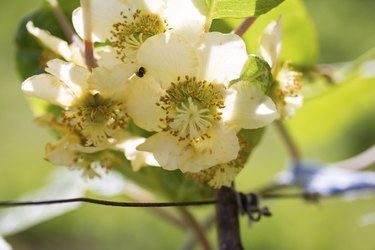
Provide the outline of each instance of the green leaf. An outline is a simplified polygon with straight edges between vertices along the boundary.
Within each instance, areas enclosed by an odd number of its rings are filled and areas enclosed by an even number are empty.
[[[213,195],[213,190],[210,188],[188,177],[179,170],[171,171],[166,170],[159,167],[153,167],[151,166],[142,168],[138,171],[134,172],[131,167],[130,162],[124,158],[125,166],[118,169],[128,179],[133,181],[140,186],[154,193],[162,196],[172,201],[183,201],[196,200],[204,198],[211,198]]]
[[[257,18],[248,31],[244,34],[243,39],[245,40],[249,53],[258,54],[259,46],[259,40],[266,27],[270,22],[278,19],[281,14],[282,18],[282,30],[283,34],[282,43],[282,47],[280,59],[283,61],[287,60],[291,60],[294,66],[303,69],[308,69],[315,66],[318,56],[318,44],[317,37],[314,25],[301,0],[289,0],[284,2],[266,14]],[[225,19],[225,25],[221,19],[218,24],[215,19],[211,31],[216,31],[221,30],[227,32],[235,29],[241,22],[240,20],[232,19]]]
[[[63,32],[55,17],[49,4],[44,1],[39,8],[24,18],[19,25],[16,36],[17,53],[16,51],[17,67],[18,71],[22,79],[26,79],[30,76],[37,74],[42,73],[44,69],[46,61],[52,55],[49,55],[47,50],[42,48],[33,37],[29,34],[26,28],[26,23],[29,21],[33,21],[36,27],[50,31],[54,35],[63,39],[65,39]],[[72,11],[79,6],[79,0],[60,0],[61,4],[60,5],[68,20],[71,20]]]
[[[210,15],[213,19],[222,18],[244,18],[252,16],[258,16],[268,12],[285,0],[212,0],[207,2],[211,13]]]
[[[271,69],[266,61],[254,55],[250,55],[244,67],[243,72],[239,79],[234,80],[229,84],[232,85],[240,81],[246,81],[255,84],[267,94],[270,90],[271,90],[273,81],[271,71]]]

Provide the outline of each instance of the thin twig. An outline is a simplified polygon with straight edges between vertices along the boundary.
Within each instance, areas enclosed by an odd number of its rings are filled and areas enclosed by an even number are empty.
[[[334,167],[349,169],[354,170],[360,170],[370,166],[371,165],[375,163],[375,145],[374,145],[363,152],[351,158],[338,162],[331,164]]]
[[[57,1],[55,0],[47,0],[47,1],[51,6],[52,11],[55,15],[56,19],[65,35],[69,43],[75,43],[80,49],[83,53],[84,48],[82,43],[80,39],[76,34],[74,30],[68,20],[64,14]]]
[[[92,28],[90,6],[91,3],[90,0],[81,0],[81,5],[83,14],[84,34],[84,44],[85,56],[86,64],[89,70],[91,70],[97,66],[96,63],[94,56],[92,37]]]
[[[187,226],[186,223],[174,214],[164,208],[160,207],[149,207],[148,209],[155,214],[160,217],[169,222],[170,222],[181,229],[185,230]],[[131,192],[127,192],[125,195],[133,201],[135,202],[142,203],[146,203],[153,202],[153,201],[147,192],[143,192],[143,190],[139,189],[138,190]]]
[[[255,22],[256,18],[255,16],[247,18],[246,18],[237,28],[234,32],[234,34],[237,34],[239,36],[243,36],[244,33],[249,29],[251,25]]]
[[[284,125],[281,121],[276,121],[275,124],[284,142],[287,147],[292,158],[293,162],[296,166],[298,166],[301,160],[301,155],[299,150],[296,144],[287,130]]]
[[[212,250],[212,248],[206,236],[206,233],[204,229],[199,223],[196,219],[187,209],[183,207],[179,207],[178,210],[184,218],[186,222],[187,223],[188,223],[190,227],[193,231],[195,233],[196,237],[202,245],[203,249],[208,250]]]
[[[218,202],[215,200],[198,201],[186,202],[152,202],[148,203],[126,202],[119,202],[103,200],[89,198],[81,197],[80,198],[62,199],[51,200],[35,201],[6,201],[0,202],[0,207],[26,206],[31,205],[47,205],[69,203],[82,202],[95,204],[107,206],[124,207],[174,207],[195,206],[199,206],[215,204]]]
[[[196,244],[197,242],[197,237],[195,233],[192,233],[182,246],[180,249],[181,250],[192,250]],[[216,218],[214,214],[211,214],[203,221],[202,226],[205,231],[207,231],[215,224]]]

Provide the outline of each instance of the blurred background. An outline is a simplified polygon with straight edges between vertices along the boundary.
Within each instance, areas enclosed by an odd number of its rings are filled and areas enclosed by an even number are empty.
[[[21,80],[16,74],[14,37],[17,27],[22,17],[38,6],[40,0],[23,1],[19,0],[8,1],[0,0],[0,191],[0,200],[12,200],[43,185],[48,175],[55,167],[43,160],[45,143],[53,139],[46,130],[37,126],[33,121],[33,116],[20,89]],[[375,249],[375,224],[361,225],[360,221],[363,215],[375,212],[375,196],[350,202],[337,198],[322,200],[316,205],[297,200],[279,200],[266,203],[275,215],[270,219],[265,219],[249,228],[246,218],[242,218],[241,223],[243,241],[246,249],[328,249],[332,250],[367,249]],[[84,204],[80,209],[36,226],[18,234],[6,238],[16,250],[36,249],[40,250],[55,249],[97,250],[102,249],[116,250],[139,249],[178,249],[186,238],[185,232],[152,214],[147,209],[131,208],[110,208]],[[335,162],[352,156],[375,144],[375,103],[374,82],[358,80],[332,89],[324,93],[322,97],[309,100],[288,125],[306,159],[324,162]],[[339,63],[354,60],[375,46],[375,21],[374,16],[375,2],[371,0],[354,1],[350,0],[311,1],[305,0],[306,8],[312,19],[317,31],[319,44],[319,63]],[[274,174],[282,170],[288,163],[287,152],[275,129],[270,127],[246,168],[239,176],[237,185],[239,190],[247,191],[268,182]],[[194,210],[201,218],[214,210],[209,207]],[[215,230],[210,230],[210,238],[214,243],[216,239]]]

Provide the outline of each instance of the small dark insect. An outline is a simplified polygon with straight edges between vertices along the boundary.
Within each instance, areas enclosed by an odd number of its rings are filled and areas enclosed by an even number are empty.
[[[138,71],[136,73],[137,76],[141,78],[145,75],[146,71],[147,70],[143,67],[140,67]]]

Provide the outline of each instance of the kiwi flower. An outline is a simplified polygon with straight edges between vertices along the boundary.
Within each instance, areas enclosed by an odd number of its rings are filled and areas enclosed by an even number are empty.
[[[164,33],[153,36],[143,43],[138,52],[137,65],[143,74],[136,74],[129,82],[126,101],[128,113],[137,125],[147,130],[157,132],[136,148],[142,151],[151,152],[162,167],[169,170],[179,169],[183,172],[197,172],[236,159],[240,148],[237,132],[242,128],[251,129],[259,128],[270,124],[276,117],[275,104],[256,85],[246,81],[239,81],[231,85],[231,81],[240,77],[243,68],[248,58],[245,45],[241,38],[236,35],[213,32],[201,34],[194,39],[189,39],[174,33]]]
[[[267,26],[263,35],[261,38],[260,43],[259,53],[262,58],[267,61],[271,68],[275,81],[271,95],[276,104],[278,112],[278,119],[284,120],[293,117],[298,109],[303,105],[303,97],[300,92],[302,87],[301,82],[301,73],[294,70],[293,69],[290,62],[286,62],[281,65],[280,56],[282,45],[282,24],[281,17],[276,21],[272,22]]]

